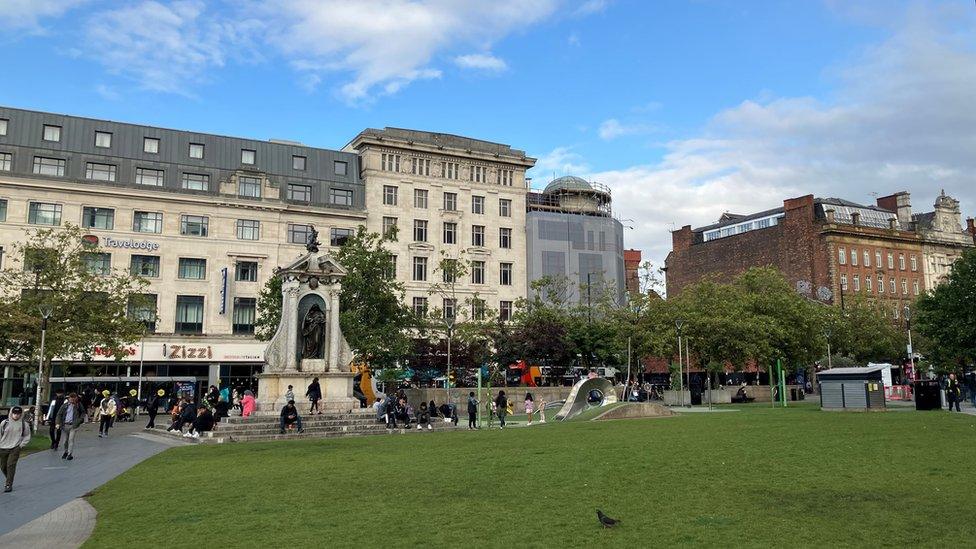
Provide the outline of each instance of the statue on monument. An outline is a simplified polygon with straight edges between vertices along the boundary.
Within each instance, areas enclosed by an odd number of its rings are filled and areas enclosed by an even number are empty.
[[[326,322],[326,317],[324,313],[317,304],[311,307],[306,314],[303,320],[302,329],[302,359],[320,359],[324,358],[324,346]]]
[[[315,253],[319,251],[319,247],[321,244],[318,239],[318,233],[314,226],[310,226],[310,232],[308,236],[306,247],[307,251]]]

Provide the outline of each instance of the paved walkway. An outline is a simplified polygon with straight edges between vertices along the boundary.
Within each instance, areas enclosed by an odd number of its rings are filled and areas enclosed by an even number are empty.
[[[119,475],[138,463],[172,446],[183,445],[182,441],[142,434],[144,422],[132,423],[116,424],[109,438],[102,439],[97,437],[97,424],[87,424],[77,433],[73,461],[61,460],[61,451],[44,450],[21,458],[18,464],[13,493],[0,493],[0,537],[75,500]],[[38,436],[47,437],[47,427],[43,426]],[[59,530],[48,522],[46,527],[54,533]],[[55,514],[49,520],[67,516]],[[0,542],[0,547],[10,546]]]
[[[60,549],[80,547],[88,538],[94,529],[97,515],[96,510],[82,498],[77,498],[38,518],[0,537],[0,548],[7,547],[15,548],[28,547],[35,549]]]

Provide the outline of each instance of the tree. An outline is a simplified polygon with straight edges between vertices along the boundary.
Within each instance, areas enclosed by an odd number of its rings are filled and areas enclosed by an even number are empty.
[[[55,358],[81,358],[86,360],[93,356],[95,347],[99,347],[99,353],[120,360],[127,355],[126,347],[141,337],[148,323],[156,321],[155,303],[143,295],[148,284],[146,280],[132,275],[125,269],[107,269],[100,247],[83,240],[81,229],[67,224],[64,228],[29,230],[26,239],[13,247],[11,267],[0,271],[0,287],[5,290],[0,300],[0,353],[10,360],[35,361],[40,351],[41,320],[39,306],[49,307],[51,312],[46,331],[43,362],[48,365]],[[46,366],[41,384],[46,387],[52,370]]]
[[[282,303],[282,281],[280,277],[275,275],[266,282],[259,295],[256,306],[257,312],[257,318],[255,322],[255,335],[258,340],[267,341],[273,337],[280,323]]]
[[[940,284],[917,300],[913,322],[919,332],[928,340],[925,348],[936,369],[942,371],[950,371],[976,362],[976,249],[967,250],[953,265],[947,278]]]

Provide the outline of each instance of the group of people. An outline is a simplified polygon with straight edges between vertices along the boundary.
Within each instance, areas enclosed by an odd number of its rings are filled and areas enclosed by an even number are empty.
[[[458,425],[457,407],[453,404],[447,403],[437,406],[434,401],[423,402],[416,408],[409,403],[405,393],[402,389],[396,393],[376,400],[373,405],[377,421],[385,424],[390,429],[398,428],[398,424],[410,429],[411,420],[416,422],[417,428],[432,430],[431,418],[443,417],[445,421]],[[500,429],[506,427],[506,417],[514,414],[513,403],[506,395],[503,389],[494,398],[489,398],[486,403],[486,411],[489,417],[489,428],[493,425],[494,419],[498,418]],[[468,430],[478,429],[478,408],[480,404],[474,391],[470,391],[467,398]],[[527,425],[532,425],[536,409],[534,398],[531,393],[527,393],[524,402],[524,409],[527,416]],[[545,422],[544,411],[545,403],[543,402],[539,410],[541,422]]]

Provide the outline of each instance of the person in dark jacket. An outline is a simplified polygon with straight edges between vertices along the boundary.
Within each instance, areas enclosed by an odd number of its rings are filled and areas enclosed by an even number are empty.
[[[304,432],[302,421],[296,406],[294,400],[289,400],[287,404],[282,409],[280,415],[280,420],[279,424],[280,428],[280,434],[285,434],[288,427],[294,424],[297,428],[299,433]]]
[[[146,403],[146,407],[149,418],[149,420],[145,428],[148,429],[153,429],[155,426],[155,419],[158,413],[160,401],[165,394],[165,390],[159,389],[156,394],[151,394]]]
[[[321,388],[319,382],[319,378],[315,377],[308,387],[306,392],[306,396],[310,401],[310,415],[316,411],[320,416],[322,413],[319,407],[319,402],[322,397]]]
[[[417,424],[417,429],[421,430],[425,424],[428,430],[433,430],[430,421],[431,417],[428,406],[426,402],[422,402],[416,414]]]
[[[206,396],[206,400],[210,408],[214,408],[219,399],[220,394],[218,389],[215,385],[211,385],[208,392]]]
[[[467,403],[467,409],[469,420],[468,430],[472,430],[477,429],[477,411],[478,401],[475,397],[475,393],[471,391],[468,398]]]
[[[504,391],[499,391],[499,393],[495,400],[496,408],[497,408],[496,412],[498,416],[500,425],[500,429],[504,429],[505,425],[506,425],[505,418],[507,414],[508,400],[506,396]]]
[[[191,429],[183,436],[186,437],[199,438],[201,432],[205,432],[212,431],[214,426],[214,417],[212,412],[205,406],[202,405],[197,408],[196,417],[193,419]]]
[[[386,400],[385,405],[386,427],[393,429],[397,428],[397,423],[396,419],[397,413],[396,397],[392,394],[388,394]]]
[[[229,417],[230,404],[222,395],[218,400],[215,407],[214,415],[217,422],[219,422],[224,418]]]
[[[951,412],[955,404],[956,412],[960,411],[960,388],[959,383],[954,373],[950,373],[946,382],[945,392],[949,411]]]
[[[50,450],[58,450],[62,434],[62,430],[56,427],[56,415],[65,401],[64,390],[58,389],[54,398],[50,402],[45,420],[49,426],[49,434],[51,442]]]
[[[73,460],[73,453],[75,438],[78,428],[84,423],[87,418],[87,412],[81,403],[79,396],[75,393],[71,393],[65,402],[60,407],[55,416],[55,424],[63,432],[62,437],[65,441],[62,459]]]

